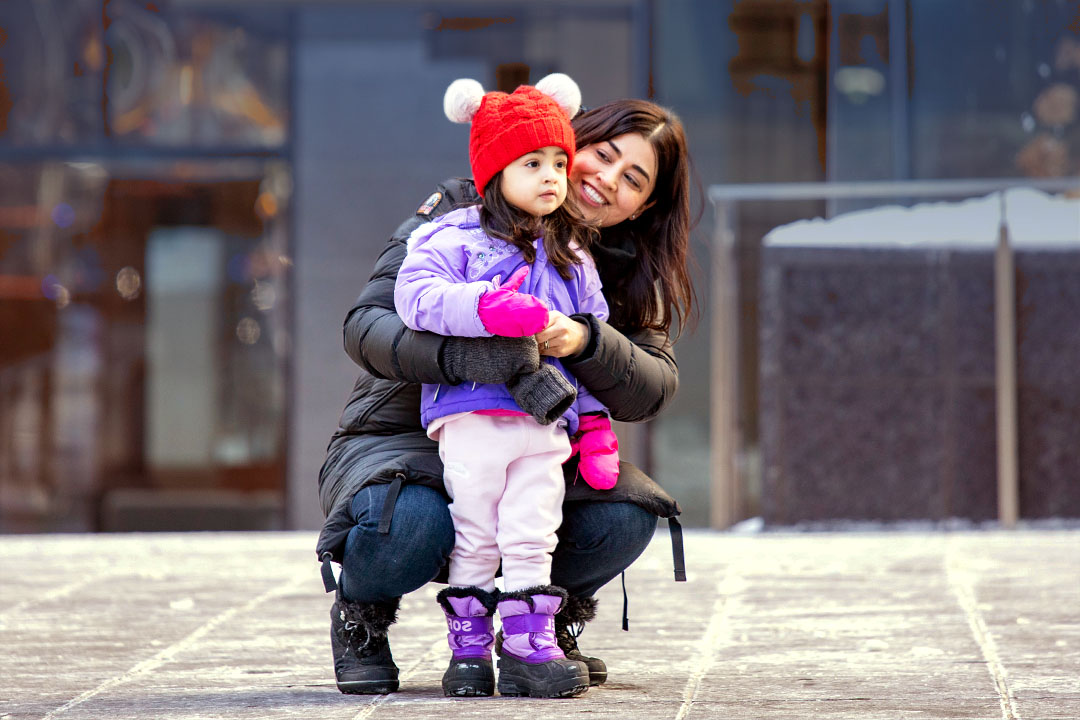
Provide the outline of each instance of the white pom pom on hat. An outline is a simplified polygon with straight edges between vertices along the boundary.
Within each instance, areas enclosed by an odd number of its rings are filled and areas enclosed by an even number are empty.
[[[444,112],[451,121],[457,123],[470,123],[480,106],[485,94],[483,88],[479,82],[473,79],[464,78],[453,81],[444,93]]]
[[[575,81],[563,73],[553,73],[546,76],[535,84],[536,89],[552,98],[567,114],[571,118],[575,117],[580,109],[582,98],[579,87]]]

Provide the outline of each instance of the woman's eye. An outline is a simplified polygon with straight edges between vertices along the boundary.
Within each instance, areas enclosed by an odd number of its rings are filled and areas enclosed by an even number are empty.
[[[630,185],[636,189],[640,189],[641,187],[640,182],[632,175],[628,174],[625,176],[628,181]]]
[[[609,156],[603,151],[598,149],[597,154],[600,159],[605,162],[609,162]]]

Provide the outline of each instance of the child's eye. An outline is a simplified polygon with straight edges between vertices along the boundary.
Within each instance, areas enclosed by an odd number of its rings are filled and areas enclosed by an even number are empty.
[[[535,160],[531,160],[526,162],[525,166],[529,168],[535,168],[539,166],[539,162]]]
[[[566,161],[557,161],[556,164],[556,168],[561,169],[565,169],[566,167]]]

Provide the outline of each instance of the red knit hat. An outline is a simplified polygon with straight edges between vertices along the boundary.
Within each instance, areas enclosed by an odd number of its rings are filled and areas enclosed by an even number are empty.
[[[470,161],[475,185],[481,197],[490,179],[516,159],[530,152],[549,146],[559,147],[568,154],[567,173],[571,169],[575,148],[575,137],[569,120],[577,113],[581,103],[580,90],[574,81],[566,75],[557,73],[546,76],[534,86],[520,86],[511,94],[499,92],[484,93],[481,85],[476,80],[458,79],[450,85],[444,97],[444,110],[448,118],[457,123],[471,122],[470,143]]]

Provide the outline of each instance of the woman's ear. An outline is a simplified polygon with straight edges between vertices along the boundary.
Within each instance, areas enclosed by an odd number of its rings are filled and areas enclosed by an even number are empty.
[[[652,200],[644,204],[640,207],[630,216],[630,220],[635,220],[642,214],[647,210],[656,204],[656,200]]]

